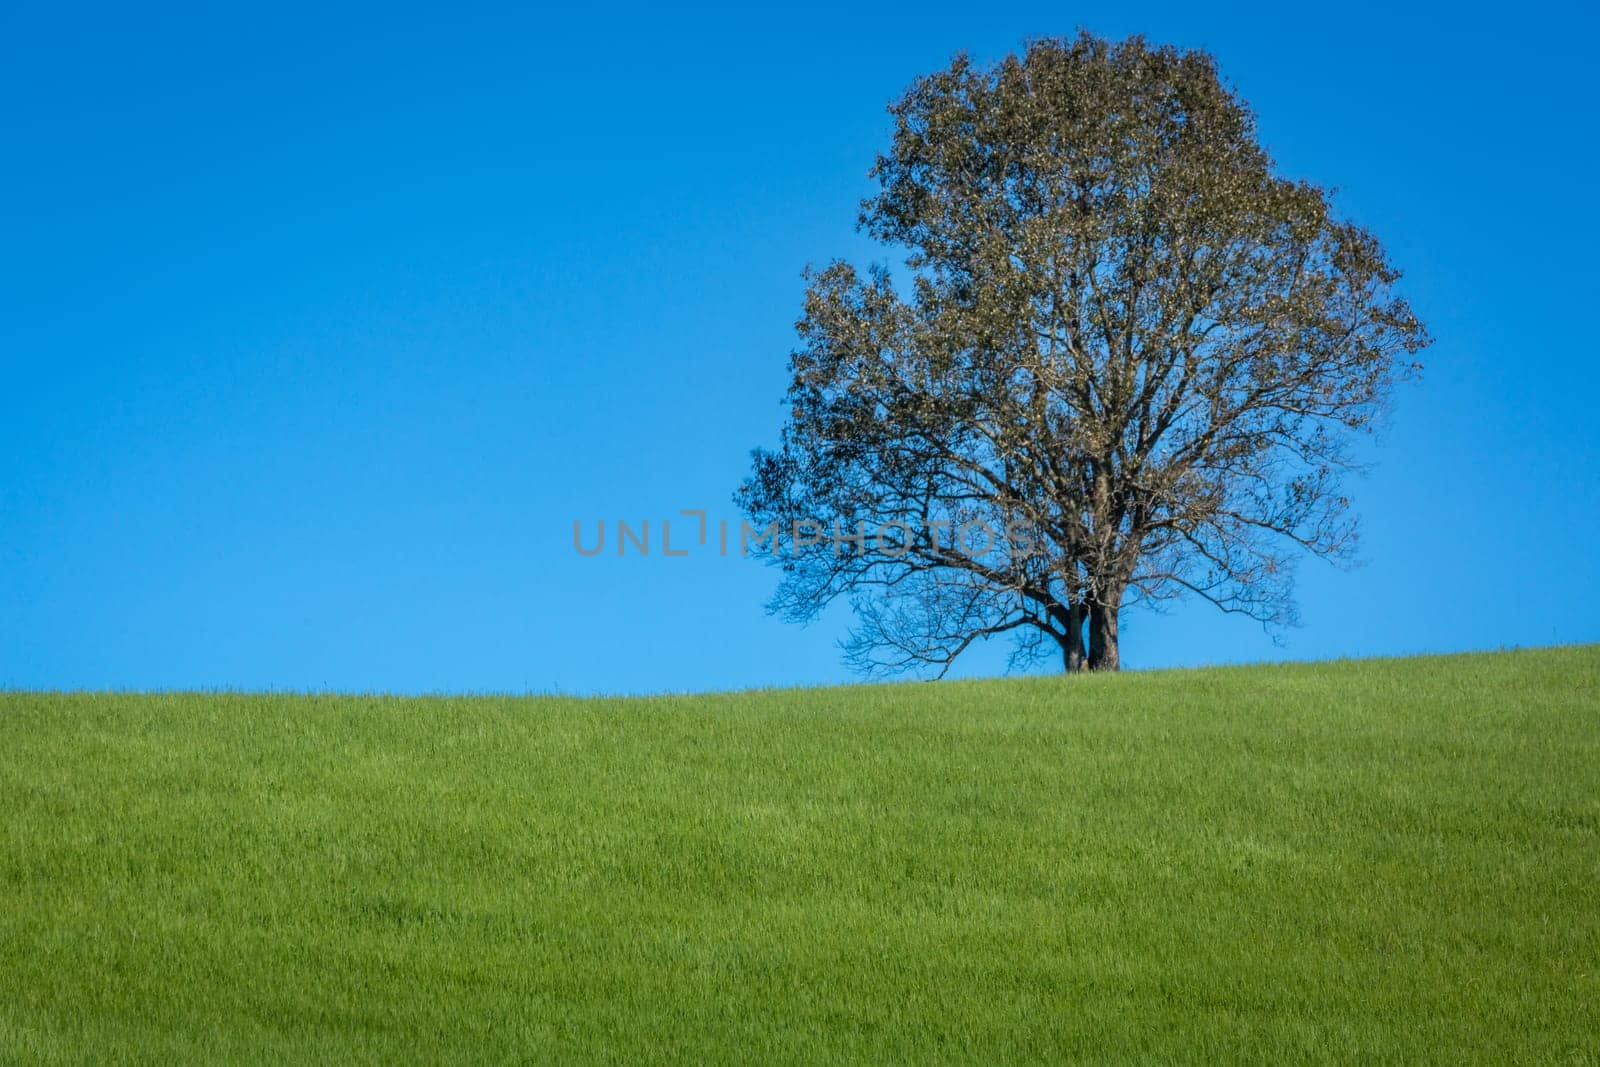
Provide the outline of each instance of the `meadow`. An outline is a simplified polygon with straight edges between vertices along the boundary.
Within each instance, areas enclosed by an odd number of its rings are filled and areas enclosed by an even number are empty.
[[[0,693],[0,1062],[416,1061],[936,1061],[1139,1060],[1596,1062],[1600,1058],[1600,645],[1445,657],[645,698]]]

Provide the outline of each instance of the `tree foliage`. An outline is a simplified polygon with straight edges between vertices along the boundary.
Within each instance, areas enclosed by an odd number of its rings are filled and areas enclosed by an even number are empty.
[[[852,600],[860,620],[846,651],[861,669],[945,668],[975,640],[1008,633],[1019,661],[1059,653],[1066,668],[1118,666],[1117,619],[1123,605],[1191,594],[1275,626],[1293,622],[1292,565],[1297,554],[1347,558],[1355,525],[1340,481],[1352,467],[1352,432],[1370,429],[1396,382],[1415,372],[1427,331],[1393,288],[1398,276],[1373,234],[1334,213],[1323,187],[1279,176],[1258,139],[1253,117],[1205,53],[1083,35],[1040,41],[988,68],[962,58],[917,82],[892,106],[893,142],[871,170],[879,191],[862,204],[862,229],[902,254],[911,278],[899,287],[882,266],[863,272],[841,261],[809,274],[787,400],[791,411],[777,450],[759,452],[737,500],[757,524],[811,522],[842,533],[886,531],[859,541],[789,539],[769,553],[785,573],[773,606],[793,619],[810,619],[838,597]],[[962,543],[955,531],[979,521],[1003,535],[989,545]]]

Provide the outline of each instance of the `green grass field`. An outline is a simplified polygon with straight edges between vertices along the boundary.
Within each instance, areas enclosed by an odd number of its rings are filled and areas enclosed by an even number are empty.
[[[1600,1060],[1600,646],[1404,660],[637,699],[399,698],[263,695],[0,694],[0,1061],[431,1060],[1025,1060],[1075,1058],[1593,1062]]]

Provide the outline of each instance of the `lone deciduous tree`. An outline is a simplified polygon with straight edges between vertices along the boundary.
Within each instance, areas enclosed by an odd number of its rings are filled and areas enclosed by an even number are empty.
[[[772,609],[807,620],[843,595],[859,614],[846,654],[862,670],[946,667],[974,641],[1003,633],[1016,638],[1014,662],[1057,653],[1067,670],[1118,668],[1118,615],[1124,605],[1192,594],[1274,626],[1292,623],[1291,566],[1296,553],[1346,558],[1355,533],[1339,477],[1353,466],[1350,432],[1371,427],[1394,383],[1420,369],[1413,356],[1429,343],[1424,326],[1391,288],[1399,276],[1370,232],[1335,216],[1322,187],[1277,176],[1247,106],[1221,79],[1209,54],[1083,35],[1041,41],[987,69],[959,56],[947,69],[920,79],[892,107],[894,142],[870,172],[881,188],[862,204],[862,229],[903,253],[912,283],[899,289],[881,266],[864,275],[840,261],[808,277],[780,448],[760,451],[737,499],[758,527],[829,532],[758,544],[785,572]]]

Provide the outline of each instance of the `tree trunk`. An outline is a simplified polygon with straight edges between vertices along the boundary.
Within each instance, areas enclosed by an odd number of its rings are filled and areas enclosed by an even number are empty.
[[[1118,640],[1118,620],[1119,610],[1117,603],[1105,604],[1098,601],[1090,605],[1088,669],[1098,671],[1117,671],[1120,667]],[[1120,595],[1115,600],[1120,603]]]
[[[1065,671],[1071,673],[1085,670],[1086,662],[1083,635],[1085,613],[1083,605],[1075,603],[1069,606],[1067,614],[1067,634],[1062,645]]]

